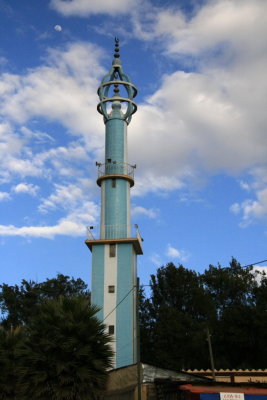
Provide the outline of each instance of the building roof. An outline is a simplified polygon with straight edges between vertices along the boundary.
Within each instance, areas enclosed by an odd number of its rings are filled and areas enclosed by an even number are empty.
[[[251,385],[247,384],[246,385],[242,384],[243,385],[237,384],[229,384],[197,385],[187,384],[179,386],[180,390],[184,390],[189,391],[193,393],[221,393],[226,392],[233,393],[254,394],[263,395],[267,395],[267,387],[259,387],[252,383]]]

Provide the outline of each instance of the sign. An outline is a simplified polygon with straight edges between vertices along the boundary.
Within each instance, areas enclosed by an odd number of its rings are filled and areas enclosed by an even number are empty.
[[[244,400],[244,393],[235,393],[225,392],[221,392],[220,395],[220,400]]]

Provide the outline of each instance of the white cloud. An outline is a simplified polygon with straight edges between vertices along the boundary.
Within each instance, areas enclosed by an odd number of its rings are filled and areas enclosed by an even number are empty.
[[[142,215],[146,216],[151,219],[153,219],[157,218],[159,211],[159,210],[151,208],[148,209],[141,206],[134,206],[131,211],[132,216]]]
[[[101,50],[89,43],[71,43],[63,50],[49,49],[44,65],[30,70],[24,75],[3,74],[0,86],[0,97],[1,113],[10,120],[22,124],[35,117],[43,117],[50,121],[59,122],[73,135],[84,135],[86,141],[92,147],[100,147],[99,137],[101,124],[101,119],[95,111],[95,106],[97,102],[96,88],[105,72],[99,62],[102,56]]]
[[[252,200],[253,199],[247,199],[240,203],[236,203],[231,206],[230,210],[234,213],[238,213],[242,212],[242,221],[241,226],[246,226],[255,220],[260,219],[267,219],[267,188],[264,189],[256,191],[256,199]]]
[[[82,167],[85,162],[89,163],[89,158],[85,148],[81,143],[77,142],[71,142],[68,146],[64,147],[65,146],[55,147],[50,149],[46,151],[41,152],[35,155],[33,160],[34,164],[40,167],[45,168],[45,173],[53,174],[59,176],[70,177],[73,179],[81,173]]]
[[[65,217],[61,218],[55,225],[47,226],[29,226],[17,227],[13,225],[0,225],[0,236],[15,236],[37,238],[42,238],[53,239],[54,237],[63,235],[76,237],[81,236],[86,237],[86,225],[93,224],[95,223],[96,219],[99,215],[99,207],[94,203],[89,201],[85,201],[81,207],[76,209]]]
[[[241,221],[240,226],[245,227],[249,225],[254,222],[261,220],[267,221],[267,165],[261,165],[251,169],[246,182],[241,181],[241,188],[245,190],[249,195],[250,193],[250,198],[246,198],[242,201],[233,203],[230,208],[230,211],[237,215],[241,215]]]
[[[76,222],[77,223],[85,225],[83,226],[95,225],[97,220],[98,220],[100,213],[100,207],[92,201],[89,201],[83,200],[81,205],[80,205],[73,210],[68,214],[68,219],[69,219]]]
[[[21,177],[32,176],[37,176],[41,174],[42,172],[40,168],[39,168],[30,160],[19,159],[14,157],[7,157],[5,164],[10,173],[20,175]]]
[[[32,144],[37,145],[41,145],[47,142],[52,143],[54,142],[50,135],[43,132],[33,131],[24,126],[16,130],[6,116],[2,117],[8,122],[0,123],[0,182],[8,182],[18,175],[22,177],[46,175],[42,168],[43,164],[39,162],[39,156],[35,153],[33,153],[30,147]]]
[[[265,162],[265,147],[267,141],[265,131],[258,129],[253,122],[256,117],[249,105],[241,104],[242,98],[252,86],[261,85],[260,81],[246,83],[239,94],[239,99],[233,99],[229,91],[233,90],[229,82],[225,82],[228,86],[228,92],[223,91],[223,82],[217,82],[217,78],[198,73],[191,73],[177,72],[165,77],[161,87],[154,95],[147,99],[150,106],[140,106],[133,128],[134,132],[130,141],[133,146],[131,150],[137,155],[143,165],[158,177],[165,176],[166,180],[182,177],[192,169],[201,168],[212,173],[216,171],[223,170],[231,173],[239,171],[256,162]],[[137,151],[137,145],[142,139],[143,131],[140,126],[146,126],[146,139],[150,146],[144,146]],[[263,104],[257,104],[259,116],[262,120],[262,124],[266,124],[266,118],[263,113]]]
[[[10,123],[6,122],[1,123],[0,120],[0,181],[4,182],[8,181],[9,177],[9,169],[7,163],[9,163],[12,158],[17,156],[21,151],[23,146],[23,141],[14,131]]]
[[[20,129],[21,132],[26,139],[27,140],[32,140],[38,143],[38,144],[49,143],[53,143],[55,142],[55,138],[45,132],[37,131],[39,130],[34,131],[25,126],[22,126]]]
[[[75,184],[64,185],[56,184],[55,187],[55,192],[47,198],[43,200],[39,207],[40,212],[45,212],[49,209],[53,209],[59,206],[64,208],[68,208],[72,207],[79,201],[83,198],[83,192],[80,187]]]
[[[55,184],[55,190],[51,195],[46,198],[42,199],[41,203],[38,208],[40,212],[45,212],[58,208],[66,210],[75,210],[78,206],[79,208],[81,203],[86,203],[85,198],[89,196],[88,192],[92,187],[95,183],[87,179],[80,179],[75,183],[65,184]]]
[[[23,75],[3,74],[0,86],[0,100],[2,117],[7,122],[0,124],[0,167],[2,182],[7,182],[19,176],[23,178],[30,176],[37,176],[40,196],[43,189],[48,190],[42,185],[45,180],[51,181],[55,191],[40,200],[39,210],[44,212],[59,211],[64,215],[59,221],[52,225],[44,223],[40,226],[0,226],[0,235],[5,236],[37,237],[52,238],[58,235],[85,236],[85,225],[95,223],[99,213],[99,207],[89,199],[96,189],[91,180],[83,178],[85,161],[88,169],[92,162],[88,156],[88,149],[99,148],[103,138],[103,128],[101,124],[101,118],[95,111],[95,106],[97,102],[96,89],[104,72],[98,62],[102,55],[98,49],[91,45],[80,43],[75,43],[67,46],[64,50],[50,49],[44,65],[28,71]],[[39,116],[44,118],[48,121],[56,121],[62,124],[70,135],[75,135],[75,140],[70,141],[64,146],[54,146],[57,141],[57,132],[53,132],[53,136],[37,129],[32,129]],[[12,191],[17,194],[24,193],[37,195],[38,186],[23,181],[18,184],[12,186]],[[15,125],[24,125],[15,131]],[[7,198],[7,194],[2,193],[2,199]],[[26,124],[33,121],[30,129]],[[101,130],[101,142],[98,138]]]
[[[258,165],[258,166],[250,170],[250,174],[252,181],[252,182],[250,185],[252,189],[257,190],[262,189],[267,186],[267,165],[261,164],[263,165]]]
[[[14,140],[11,135],[5,142],[2,143],[4,157],[0,159],[0,181],[5,182],[12,180],[12,177],[18,176],[24,178],[33,176],[43,179],[50,179],[52,177],[57,180],[60,176],[64,176],[65,178],[74,180],[83,173],[83,165],[85,161],[89,164],[90,160],[85,148],[79,141],[69,143],[67,147],[62,146],[51,148],[47,150],[38,152],[33,152],[31,145],[36,144],[42,148],[43,141],[50,141],[49,135],[45,136],[45,134],[27,135],[24,134],[20,139],[14,135]],[[0,153],[1,151],[1,140],[0,142]]]
[[[253,53],[258,51],[262,46],[266,48],[266,42],[264,39],[264,32],[266,32],[266,14],[267,6],[265,0],[255,0],[252,2],[249,0],[216,0],[208,2],[197,10],[194,16],[190,18],[177,8],[173,7],[160,8],[152,7],[149,15],[150,23],[148,23],[148,19],[136,14],[134,22],[135,31],[137,36],[145,40],[150,40],[158,38],[164,41],[164,48],[170,54],[175,55],[190,54],[210,57],[212,51],[216,50],[216,54],[217,62],[228,61],[230,56],[234,56],[233,52],[228,50],[236,50],[245,54],[249,51]],[[255,35],[259,40],[255,43]],[[224,51],[228,52],[227,57]]]
[[[102,55],[101,51],[92,45],[79,42],[69,44],[63,49],[49,49],[48,54],[41,66],[29,70],[21,75],[9,74],[5,73],[1,75],[0,84],[0,183],[10,182],[18,177],[24,179],[32,176],[44,180],[52,180],[56,182],[60,179],[75,181],[83,176],[85,161],[89,168],[92,162],[88,156],[88,150],[100,149],[103,145],[103,125],[100,116],[96,113],[95,108],[97,101],[96,89],[104,73],[100,63]],[[57,122],[62,125],[65,132],[71,136],[75,135],[75,140],[70,141],[64,146],[55,146],[60,136],[56,131],[51,134],[31,127],[38,126],[38,117],[44,118],[48,121]]]
[[[149,258],[152,263],[157,267],[159,267],[163,265],[163,263],[162,259],[160,255],[156,253],[153,253]]]
[[[230,211],[235,214],[239,214],[241,210],[241,208],[239,204],[237,203],[235,203],[230,206]]]
[[[146,164],[147,159],[142,159],[142,155],[137,153],[137,156],[134,158],[139,160],[141,173],[136,180],[135,185],[132,191],[132,196],[142,196],[147,193],[152,192],[157,193],[163,195],[167,192],[182,188],[185,184],[181,181],[184,178],[183,171],[177,169],[176,173],[179,177],[173,176],[168,176],[164,175],[164,171],[159,171],[159,166],[155,163],[153,169]],[[158,170],[158,175],[155,174]]]
[[[203,176],[208,176],[223,172],[233,175],[254,170],[256,165],[260,168],[266,164],[267,131],[266,103],[267,83],[265,77],[267,66],[267,3],[261,0],[249,1],[216,0],[201,7],[191,19],[174,8],[152,8],[149,22],[136,13],[135,20],[136,35],[147,41],[160,40],[165,50],[165,56],[177,57],[180,65],[184,63],[186,72],[180,71],[165,75],[157,91],[146,99],[144,103],[139,105],[139,109],[130,127],[130,151],[138,165],[136,185],[132,193],[142,195],[148,191],[162,192],[183,187],[203,179]],[[139,145],[145,140],[148,146]],[[243,188],[250,189],[244,182]],[[263,211],[253,212],[263,215]]]
[[[250,191],[251,189],[249,184],[248,183],[241,180],[239,183],[241,188],[247,191]]]
[[[72,221],[64,220],[60,221],[57,225],[51,226],[32,226],[16,227],[12,225],[0,225],[0,236],[15,236],[39,238],[44,238],[53,239],[56,235],[79,236],[85,236],[85,227],[81,224],[76,223]]]
[[[14,192],[18,194],[22,193],[27,194],[34,196],[36,196],[37,193],[40,188],[36,185],[25,183],[20,183],[18,184],[12,188]]]
[[[244,171],[254,170],[257,164],[258,171],[266,165],[267,129],[265,99],[266,95],[267,43],[266,3],[259,0],[250,1],[244,0],[207,2],[190,20],[174,8],[157,9],[151,6],[150,12],[146,14],[146,31],[139,13],[135,10],[134,22],[141,39],[161,41],[165,51],[165,57],[177,57],[180,63],[190,58],[192,72],[178,71],[165,74],[156,91],[142,102],[129,127],[129,150],[133,163],[137,162],[136,185],[132,190],[132,195],[142,195],[151,191],[160,194],[179,189],[219,172],[235,175]],[[76,162],[87,159],[87,149],[98,155],[103,152],[103,123],[94,108],[98,100],[95,92],[105,72],[101,64],[103,53],[95,46],[83,43],[72,43],[64,49],[50,49],[43,65],[33,68],[22,75],[3,74],[0,83],[0,108],[7,123],[0,125],[0,171],[2,182],[12,175],[66,178],[74,175],[74,188],[72,196],[67,193],[68,183],[56,183],[55,191],[42,200],[39,210],[48,211],[65,205],[69,211],[71,207],[78,207],[83,195],[76,184],[79,177]],[[50,122],[58,121],[69,134],[83,139],[74,144],[48,149],[32,154],[25,147],[29,140],[53,144],[46,132],[32,131],[26,126],[27,122],[39,116]],[[105,12],[116,15],[116,6],[124,13],[127,2],[100,2],[52,0],[53,7],[65,15],[98,13],[105,4]],[[242,212],[245,221],[265,217],[265,190],[262,184],[267,175],[258,173],[258,177],[250,188],[256,192],[256,199],[233,205],[232,212]],[[137,212],[152,217],[155,210],[140,208]],[[12,127],[14,122],[25,126],[17,133]]]
[[[5,57],[1,56],[0,57],[0,65],[2,65],[2,66],[6,64],[7,64],[8,61]]]
[[[189,253],[183,250],[179,250],[173,247],[169,244],[168,244],[166,252],[166,256],[170,258],[171,259],[176,259],[182,262],[187,261],[190,255],[189,254]]]
[[[0,202],[4,200],[9,200],[10,198],[10,197],[9,193],[0,191]]]
[[[262,32],[265,27],[261,20],[265,18],[264,13],[259,13],[261,2],[256,0],[252,3],[245,1],[239,3],[241,18],[233,1],[217,1],[204,5],[191,20],[176,10],[151,8],[151,22],[149,26],[154,33],[151,40],[159,33],[169,54],[184,55],[207,61],[194,72],[177,71],[165,76],[157,90],[142,103],[129,128],[129,145],[131,156],[138,166],[136,183],[132,195],[143,195],[148,192],[162,193],[178,189],[198,181],[200,177],[222,172],[235,174],[253,167],[256,163],[265,163],[265,151],[267,140],[265,133],[266,115],[263,98],[266,91],[265,75],[267,60]],[[3,75],[2,92],[2,111],[8,117],[25,124],[29,119],[40,116],[52,121],[59,121],[71,135],[83,135],[85,146],[96,154],[103,153],[103,124],[95,109],[97,98],[95,91],[104,73],[100,63],[102,54],[95,46],[82,43],[73,43],[63,50],[50,49],[44,65],[29,71],[21,77],[10,74]],[[37,175],[41,173],[43,155],[36,156],[35,161],[11,159],[9,165],[13,173]],[[52,165],[63,175],[68,176],[72,171],[71,166],[55,158]],[[90,2],[56,2],[63,7],[97,7]],[[222,63],[220,53],[213,53],[225,41],[229,44],[221,49],[224,54],[232,54],[229,48],[234,48],[234,56]],[[228,19],[231,26],[231,35],[223,25]],[[242,22],[237,32],[232,31],[240,19],[248,22]],[[250,32],[249,41],[246,29],[247,24]],[[144,137],[149,146],[143,146]],[[174,49],[174,42],[179,44]],[[249,57],[252,51],[255,56]],[[247,57],[244,63],[244,53]]]
[[[267,266],[259,265],[254,265],[252,271],[251,271],[254,275],[257,283],[260,284],[263,277],[266,277],[267,273]]]
[[[86,17],[90,15],[99,13],[104,14],[118,15],[119,14],[128,13],[131,9],[136,7],[139,4],[139,0],[100,0],[96,1],[86,0],[51,0],[50,3],[51,7],[57,11],[65,16],[70,16],[77,15],[81,17]]]

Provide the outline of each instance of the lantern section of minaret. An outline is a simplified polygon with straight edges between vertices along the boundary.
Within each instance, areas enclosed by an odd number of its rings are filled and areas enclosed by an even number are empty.
[[[127,128],[137,107],[133,99],[138,91],[129,78],[123,71],[119,51],[119,41],[115,38],[115,52],[111,69],[108,74],[104,76],[98,91],[100,101],[97,107],[98,112],[103,116],[105,127],[105,159],[103,163],[97,162],[98,172],[97,184],[101,189],[101,219],[99,229],[92,227],[88,228],[88,237],[86,243],[92,253],[92,267],[91,302],[99,307],[98,318],[105,323],[107,330],[113,337],[112,345],[114,352],[114,368],[135,364],[137,353],[136,308],[137,255],[142,253],[142,242],[137,225],[132,226],[130,219],[130,189],[134,184],[134,171],[137,166],[128,164]]]

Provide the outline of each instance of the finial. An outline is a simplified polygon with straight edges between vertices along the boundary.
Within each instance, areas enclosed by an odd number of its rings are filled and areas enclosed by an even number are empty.
[[[115,37],[115,51],[114,56],[115,58],[119,58],[120,57],[119,50],[119,39]]]
[[[128,75],[123,72],[119,51],[119,39],[115,36],[115,45],[114,58],[112,61],[112,66],[108,74],[104,76],[98,89],[98,93],[100,101],[97,107],[98,112],[103,115],[105,123],[111,119],[117,119],[119,118],[125,120],[127,124],[129,124],[132,116],[137,110],[137,106],[133,99],[137,94],[137,88],[132,83]],[[122,105],[118,103],[122,103],[126,106],[121,111]],[[108,105],[112,106],[111,111]],[[122,88],[122,94],[120,89],[120,88]],[[113,95],[111,92],[113,88]]]
[[[118,84],[114,84],[114,92],[115,96],[117,94],[119,94],[120,90],[119,89],[119,85]]]

